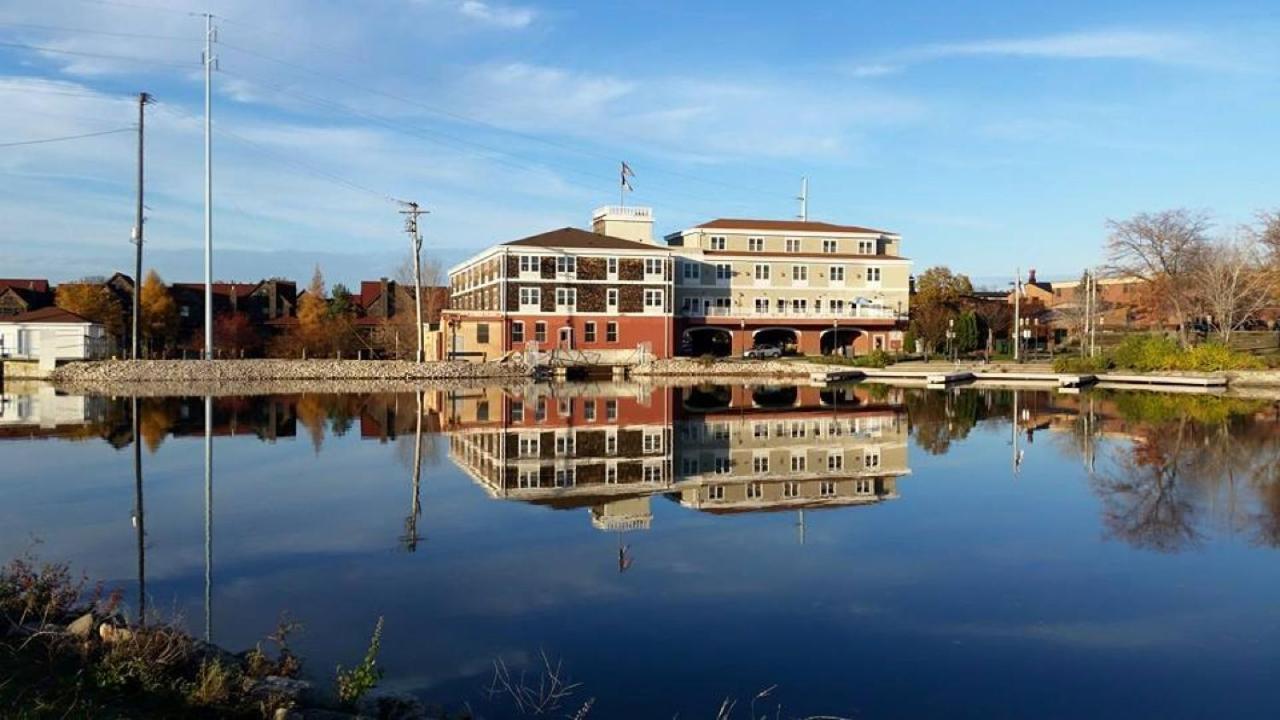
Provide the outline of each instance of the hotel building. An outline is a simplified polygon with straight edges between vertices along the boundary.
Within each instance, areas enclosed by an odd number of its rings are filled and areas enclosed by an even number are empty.
[[[632,364],[646,357],[670,357],[673,353],[673,267],[671,250],[652,241],[652,213],[648,208],[604,207],[594,212],[591,232],[567,227],[494,246],[449,270],[450,308],[442,314],[442,344],[445,357],[490,361],[512,352],[553,350],[574,353],[592,364]]]
[[[874,229],[817,222],[734,219],[717,219],[665,237],[677,257],[675,280],[675,310],[680,343],[686,354],[737,354],[760,343],[778,344],[801,354],[863,354],[874,349],[901,351],[908,310],[911,262],[900,254],[901,238],[897,234]]]

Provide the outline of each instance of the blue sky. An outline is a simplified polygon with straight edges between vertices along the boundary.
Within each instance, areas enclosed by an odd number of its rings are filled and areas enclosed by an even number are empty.
[[[428,250],[448,265],[488,245],[564,225],[586,225],[592,207],[617,200],[617,162],[625,158],[637,173],[631,202],[653,206],[663,234],[718,216],[791,217],[801,175],[810,177],[810,217],[900,231],[918,270],[941,263],[985,281],[1033,265],[1045,276],[1073,277],[1100,258],[1106,219],[1178,206],[1210,210],[1222,232],[1279,203],[1275,161],[1280,148],[1280,19],[1272,2],[972,3],[563,2],[466,0],[371,0],[367,2],[128,0],[4,0],[0,13],[0,144],[130,127],[135,117],[130,95],[144,89],[161,101],[148,112],[148,258],[170,281],[200,278],[202,150],[200,133],[202,10],[220,15],[215,111],[216,276],[240,281],[280,274],[304,279],[318,262],[332,282],[392,274],[408,248],[392,198],[418,199],[433,212],[424,225]],[[76,277],[131,268],[133,136],[121,133],[67,142],[0,148],[0,276]]]

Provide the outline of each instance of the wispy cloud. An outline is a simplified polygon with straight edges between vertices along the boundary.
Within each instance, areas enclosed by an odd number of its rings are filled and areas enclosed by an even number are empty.
[[[500,27],[516,29],[529,26],[535,18],[535,13],[531,8],[508,6],[500,6],[478,0],[464,0],[459,6],[459,11],[467,17]]]
[[[874,77],[900,72],[910,66],[951,58],[984,57],[1033,58],[1060,60],[1116,60],[1178,65],[1223,65],[1223,55],[1215,51],[1211,43],[1203,36],[1182,32],[1115,29],[1103,29],[1017,38],[990,39],[930,44],[905,49],[871,61],[853,64],[847,72],[856,77]]]

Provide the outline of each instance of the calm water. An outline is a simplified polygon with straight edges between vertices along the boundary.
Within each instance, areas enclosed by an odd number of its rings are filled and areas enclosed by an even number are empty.
[[[713,718],[724,698],[738,698],[742,718],[753,695],[776,685],[756,710],[788,717],[825,713],[854,717],[1277,717],[1280,703],[1280,403],[1177,395],[989,390],[933,391],[861,385],[835,391],[786,387],[587,385],[396,394],[213,398],[208,436],[203,397],[138,400],[141,484],[136,483],[132,400],[53,395],[46,390],[4,396],[0,411],[0,556],[33,552],[124,589],[129,609],[181,616],[190,629],[232,649],[245,649],[271,631],[283,611],[305,625],[295,644],[316,676],[359,660],[377,616],[385,616],[384,685],[457,708],[465,702],[485,717],[513,717],[512,705],[487,693],[495,658],[533,673],[540,651],[557,660],[579,687],[557,717],[596,697],[592,718]],[[212,447],[212,475],[206,485],[205,442]]]

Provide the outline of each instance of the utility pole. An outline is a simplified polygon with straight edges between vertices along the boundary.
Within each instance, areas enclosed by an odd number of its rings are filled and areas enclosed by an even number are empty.
[[[799,202],[800,211],[798,217],[803,222],[808,222],[808,190],[807,177],[802,177],[801,191],[799,196],[796,198]]]
[[[420,253],[422,242],[418,220],[420,216],[430,211],[421,210],[418,203],[414,202],[400,201],[407,209],[401,210],[401,214],[405,215],[405,232],[410,236],[413,255],[413,265],[415,289],[416,332],[417,340],[415,361],[421,364],[424,360],[421,274]]]
[[[1015,362],[1020,362],[1021,330],[1020,302],[1021,290],[1021,272],[1020,267],[1016,269],[1014,288],[1014,308],[1013,335],[1014,344],[1013,353]]]
[[[144,198],[144,108],[151,98],[147,92],[141,92],[138,96],[137,174],[136,181],[136,214],[133,232],[133,241],[136,246],[135,257],[135,272],[132,299],[131,355],[132,360],[139,360],[140,296],[142,282],[143,250]]]
[[[1091,270],[1090,275],[1090,357],[1097,356],[1096,331],[1098,320],[1097,316],[1098,314],[1097,305],[1098,301],[1097,294],[1097,286],[1096,273]]]
[[[205,82],[204,151],[205,169],[204,198],[204,254],[205,276],[205,359],[209,360],[213,359],[214,348],[213,337],[213,302],[212,285],[213,281],[212,260],[212,150],[211,146],[212,72],[216,64],[216,59],[212,53],[212,45],[216,40],[216,28],[212,25],[213,14],[205,13],[206,26],[205,49],[203,55]]]

